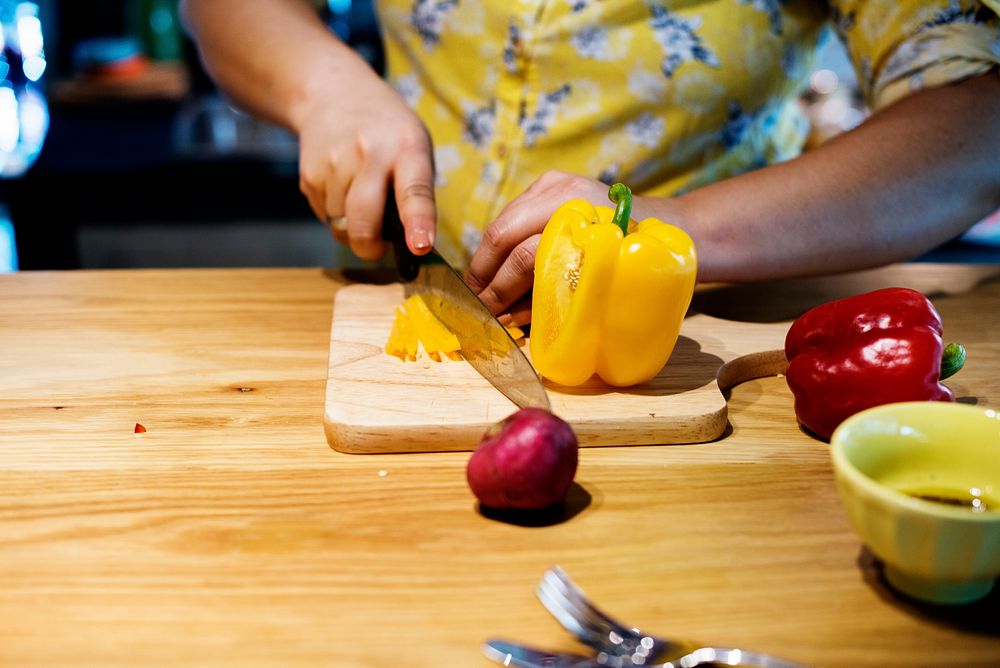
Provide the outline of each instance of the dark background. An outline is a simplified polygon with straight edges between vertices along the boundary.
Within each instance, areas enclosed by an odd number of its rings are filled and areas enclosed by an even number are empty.
[[[13,225],[20,269],[101,268],[159,266],[312,266],[350,263],[350,254],[335,247],[328,232],[313,216],[298,188],[297,143],[292,134],[238,111],[221,95],[201,67],[195,47],[179,25],[175,1],[123,0],[38,2],[44,31],[47,67],[41,82],[49,105],[50,127],[37,163],[24,176],[0,180],[0,198]],[[76,63],[76,47],[91,38],[136,36],[145,48],[152,69],[170,74],[170,91],[153,85],[143,94],[119,94],[100,85],[90,85]],[[370,0],[334,4],[342,13],[323,8],[323,19],[361,52],[377,70],[381,68],[381,50]],[[158,9],[161,27],[167,7],[172,13],[176,51],[155,59],[157,45],[143,40],[144,23]]]

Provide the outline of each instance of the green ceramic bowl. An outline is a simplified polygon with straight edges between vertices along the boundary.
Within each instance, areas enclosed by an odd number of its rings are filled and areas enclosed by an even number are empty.
[[[886,578],[893,587],[914,598],[941,604],[964,604],[981,598],[991,591],[1000,572],[1000,411],[962,404],[938,402],[908,402],[879,406],[854,415],[840,425],[831,437],[831,451],[838,489],[850,523],[871,551],[884,563]]]

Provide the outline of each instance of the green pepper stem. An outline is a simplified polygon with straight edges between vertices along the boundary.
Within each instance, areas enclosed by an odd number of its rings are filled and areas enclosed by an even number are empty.
[[[623,234],[627,235],[632,205],[632,193],[628,186],[622,183],[615,183],[610,187],[608,195],[609,199],[617,205],[613,217],[612,222],[622,230]]]
[[[966,360],[967,356],[966,350],[963,345],[956,343],[949,343],[944,349],[942,356],[942,362],[940,376],[941,380],[948,378],[958,372],[963,366]]]

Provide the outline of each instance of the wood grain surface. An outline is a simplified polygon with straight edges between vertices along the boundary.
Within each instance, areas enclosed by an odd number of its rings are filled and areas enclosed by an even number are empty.
[[[356,284],[337,292],[333,309],[325,415],[326,434],[332,447],[343,452],[368,453],[473,450],[486,429],[518,408],[464,360],[431,359],[424,352],[412,362],[386,354],[384,348],[397,307],[403,300],[403,285],[395,283],[387,285]],[[789,322],[753,323],[732,321],[691,312],[684,322],[671,358],[655,379],[643,385],[620,389],[607,386],[596,377],[575,388],[544,382],[553,411],[572,425],[581,446],[672,444],[708,442],[723,435],[728,421],[724,390],[743,380],[782,372],[787,365],[782,348]],[[521,347],[530,358],[527,342]]]
[[[651,632],[769,652],[814,666],[1000,666],[1000,592],[971,607],[937,608],[908,601],[886,588],[877,563],[851,532],[836,495],[827,446],[799,430],[783,378],[767,377],[736,385],[729,396],[729,424],[722,438],[704,445],[586,448],[564,514],[523,523],[481,514],[465,483],[466,452],[358,456],[336,452],[326,442],[323,422],[332,303],[344,280],[336,273],[309,269],[31,273],[0,275],[0,666],[489,666],[479,647],[487,637],[503,637],[549,648],[583,651],[533,597],[543,570],[558,563],[608,611]],[[698,290],[696,307],[712,317],[759,323],[781,322],[829,298],[893,284],[928,292],[945,321],[945,337],[967,344],[969,365],[948,382],[961,401],[1000,407],[1000,267],[917,265],[833,278]],[[149,431],[134,435],[136,421]]]

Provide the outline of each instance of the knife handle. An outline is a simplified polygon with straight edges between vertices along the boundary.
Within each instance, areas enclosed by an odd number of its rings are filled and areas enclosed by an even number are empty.
[[[389,194],[387,198],[382,228],[382,238],[392,246],[396,270],[402,282],[411,282],[417,277],[421,263],[421,258],[413,254],[408,248],[405,237],[405,231],[398,210],[391,183],[388,189]]]

